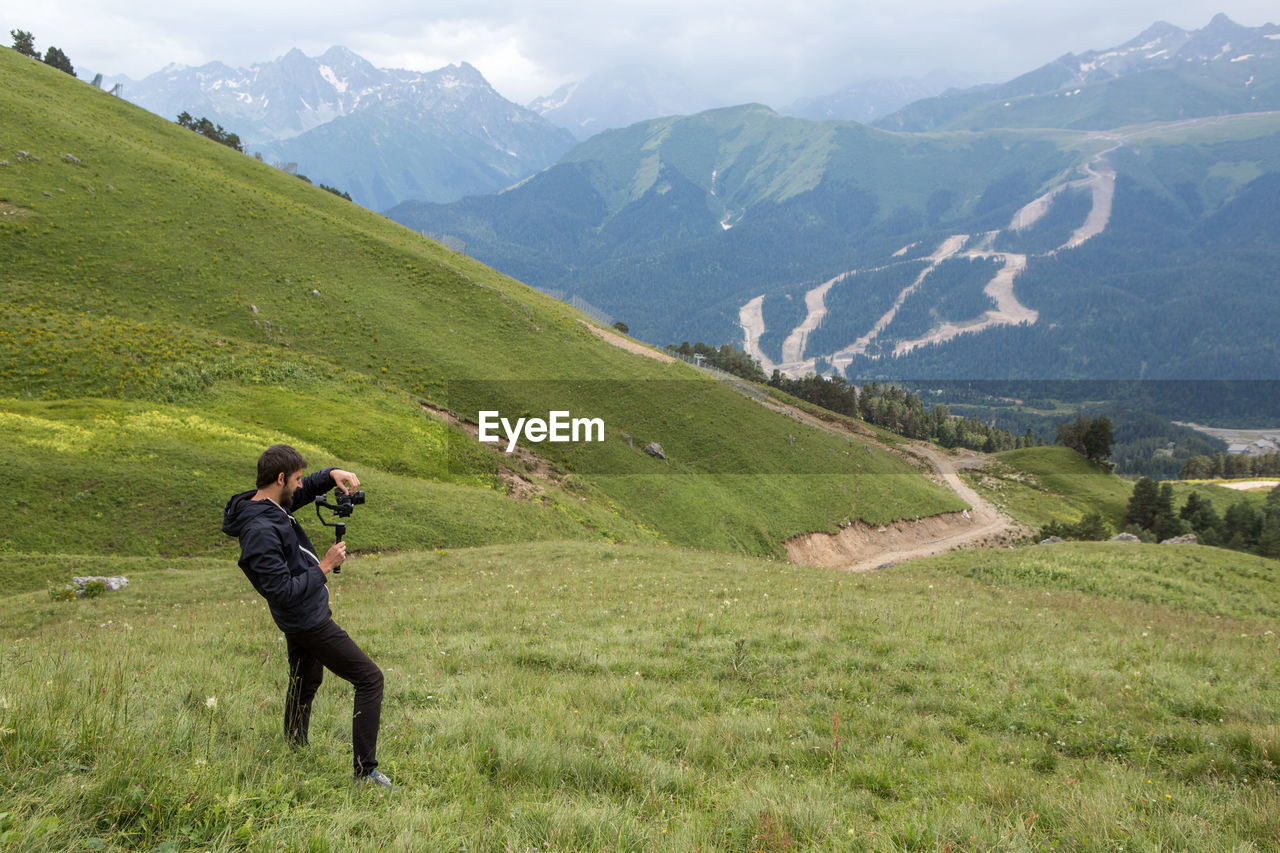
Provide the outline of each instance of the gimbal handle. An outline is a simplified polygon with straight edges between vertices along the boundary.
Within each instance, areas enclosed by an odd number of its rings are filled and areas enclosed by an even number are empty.
[[[326,521],[320,511],[322,506],[331,509],[337,509],[324,501],[324,496],[320,496],[315,499],[317,515],[323,525],[335,528],[335,542],[342,541],[345,537],[347,524],[344,522],[337,522],[331,523]],[[340,573],[341,569],[340,565],[334,567],[333,572]]]

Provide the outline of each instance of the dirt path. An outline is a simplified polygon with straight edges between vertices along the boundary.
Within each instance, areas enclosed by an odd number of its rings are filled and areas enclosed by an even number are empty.
[[[584,326],[608,343],[630,352],[659,361],[670,363],[676,360],[671,356],[632,340],[614,332],[603,329],[585,321],[580,321]]]
[[[793,563],[824,566],[854,572],[870,571],[882,566],[941,553],[960,546],[985,544],[1005,540],[1022,529],[994,509],[958,477],[957,467],[980,467],[987,458],[969,451],[953,457],[930,444],[910,444],[910,452],[931,462],[943,481],[971,508],[966,511],[872,526],[858,521],[836,534],[816,533],[794,537],[785,544]],[[525,451],[521,459],[528,474],[504,469],[509,491],[518,498],[533,499],[544,491],[539,481],[556,482],[557,478],[536,455]],[[786,404],[772,400],[763,405],[813,427],[871,442],[871,432],[828,422]],[[674,358],[584,321],[586,327],[606,341],[634,353],[670,363]],[[475,434],[477,427],[441,410],[430,410]],[[753,300],[757,310],[762,299]]]
[[[969,506],[968,510],[894,522],[886,525],[871,525],[858,521],[833,534],[823,532],[798,535],[785,543],[789,558],[796,564],[821,566],[852,572],[865,572],[911,560],[943,553],[959,547],[974,547],[1007,543],[1027,533],[1026,528],[999,512],[959,477],[958,470],[984,467],[991,458],[975,451],[962,450],[953,455],[931,444],[913,443],[907,447],[909,453],[928,461],[935,469],[939,478]],[[876,443],[871,431],[822,420],[793,407],[778,402],[768,406],[817,428],[847,437],[857,437],[865,443]]]
[[[912,444],[911,451],[929,460],[943,480],[971,508],[963,512],[901,521],[879,526],[856,522],[835,534],[817,533],[796,537],[786,543],[789,557],[795,563],[822,566],[852,572],[865,572],[915,559],[944,553],[958,547],[992,545],[1009,541],[1025,532],[1024,528],[998,512],[958,476],[957,467],[977,467],[985,463],[987,457],[969,452],[954,458],[930,444]]]

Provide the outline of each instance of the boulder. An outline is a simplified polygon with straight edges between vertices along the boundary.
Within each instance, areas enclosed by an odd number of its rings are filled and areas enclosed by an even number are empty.
[[[110,577],[98,576],[91,576],[81,577],[77,576],[72,578],[72,583],[78,588],[82,590],[91,582],[95,581],[102,583],[105,589],[114,591],[127,587],[129,582],[127,578],[122,576],[114,576]]]
[[[1167,539],[1160,542],[1161,545],[1199,545],[1197,534],[1191,533]]]
[[[1141,539],[1134,535],[1126,532],[1113,537],[1110,541],[1126,543],[1140,543]]]
[[[656,442],[651,442],[643,448],[644,452],[659,459],[666,460],[667,458],[660,444]]]
[[[1052,536],[1043,540],[1038,543],[1040,545],[1048,545],[1058,543],[1065,541],[1060,537],[1056,536]]]

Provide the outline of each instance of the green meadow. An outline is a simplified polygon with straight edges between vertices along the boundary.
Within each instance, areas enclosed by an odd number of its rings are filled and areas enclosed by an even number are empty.
[[[331,583],[336,616],[387,672],[380,765],[402,788],[386,795],[353,789],[349,781],[349,687],[332,678],[317,696],[310,748],[294,753],[279,734],[285,669],[283,645],[260,600],[231,562],[101,558],[94,570],[129,575],[131,586],[96,599],[57,603],[40,589],[0,599],[0,743],[0,845],[8,849],[589,850],[1268,850],[1280,839],[1276,562],[1214,549],[1085,544],[946,555],[869,575],[849,575],[755,558],[664,547],[554,542],[357,558]]]

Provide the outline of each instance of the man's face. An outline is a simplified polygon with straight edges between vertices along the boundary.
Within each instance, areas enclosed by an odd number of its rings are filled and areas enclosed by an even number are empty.
[[[294,493],[301,487],[303,476],[303,470],[298,470],[284,479],[283,490],[281,496],[281,505],[287,507],[292,504]]]

